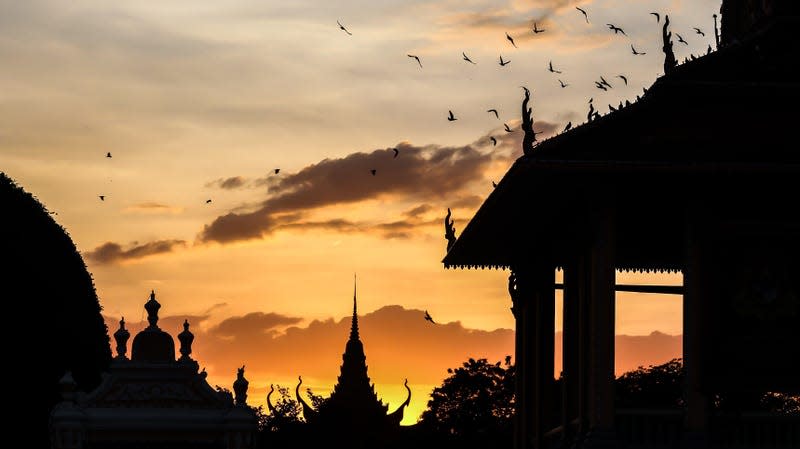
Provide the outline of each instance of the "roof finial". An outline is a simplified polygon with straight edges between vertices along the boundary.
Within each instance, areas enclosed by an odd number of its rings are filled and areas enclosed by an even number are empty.
[[[353,314],[351,324],[351,330],[350,339],[355,340],[359,339],[358,327],[357,308],[357,280],[355,272],[354,275],[354,286],[353,309]]]
[[[148,313],[148,321],[151,327],[157,328],[158,316],[158,312],[161,306],[155,298],[154,290],[151,290],[151,294],[149,299],[144,306]]]
[[[127,342],[130,336],[129,331],[125,327],[125,321],[123,316],[119,322],[120,328],[114,333],[113,337],[115,338],[116,344],[117,355],[116,359],[121,360],[127,359],[126,355],[127,351]]]

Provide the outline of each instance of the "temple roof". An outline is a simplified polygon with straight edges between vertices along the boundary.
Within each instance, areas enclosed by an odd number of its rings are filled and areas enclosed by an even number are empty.
[[[683,257],[683,220],[687,200],[701,193],[714,195],[715,206],[738,202],[744,197],[795,188],[800,170],[800,152],[796,151],[796,110],[800,105],[800,84],[794,67],[800,45],[798,17],[774,17],[750,37],[678,66],[657,80],[638,101],[540,143],[530,155],[518,158],[477,212],[442,262],[447,267],[507,267],[536,252],[554,253],[577,242],[587,231],[586,221],[599,197],[614,203],[621,215],[617,219],[619,230],[618,268],[652,270],[680,270]],[[549,254],[558,263],[559,254]]]
[[[175,354],[174,341],[171,335],[160,329],[157,324],[158,320],[158,311],[161,306],[155,298],[155,294],[152,290],[149,300],[145,304],[145,308],[148,313],[148,318],[149,326],[137,334],[134,338],[132,345],[132,361],[159,362],[171,362],[175,361]]]

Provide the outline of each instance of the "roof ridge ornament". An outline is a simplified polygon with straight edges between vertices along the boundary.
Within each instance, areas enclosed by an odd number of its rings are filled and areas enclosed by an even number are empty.
[[[158,316],[158,312],[161,306],[159,302],[156,300],[154,290],[151,290],[150,299],[145,303],[144,307],[148,313],[148,321],[151,328],[158,328],[157,323],[159,318]]]
[[[670,21],[668,15],[666,15],[664,24],[662,30],[662,35],[663,45],[662,49],[665,55],[664,70],[665,75],[669,75],[678,64],[673,51],[672,33],[668,29]]]

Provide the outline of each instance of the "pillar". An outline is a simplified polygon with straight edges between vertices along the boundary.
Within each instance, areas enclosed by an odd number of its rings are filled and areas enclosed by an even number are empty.
[[[561,423],[563,430],[563,447],[567,447],[573,439],[575,432],[572,422],[578,417],[579,374],[579,313],[580,283],[579,264],[574,261],[563,266],[563,278],[564,288],[563,292],[562,335],[562,410]]]

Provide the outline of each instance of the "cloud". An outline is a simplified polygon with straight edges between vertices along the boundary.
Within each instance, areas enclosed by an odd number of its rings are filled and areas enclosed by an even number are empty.
[[[183,240],[174,239],[170,240],[160,240],[143,243],[133,242],[125,250],[120,244],[113,242],[107,242],[86,253],[85,256],[91,261],[100,264],[109,264],[139,259],[148,256],[172,252],[179,247],[184,247],[187,243]]]
[[[340,158],[326,159],[278,179],[256,181],[268,185],[269,198],[254,210],[230,212],[217,218],[200,233],[200,241],[222,243],[259,238],[281,229],[325,228],[347,232],[383,230],[392,223],[359,223],[340,218],[326,221],[311,221],[306,219],[306,212],[325,207],[383,198],[420,201],[467,198],[463,204],[476,204],[477,200],[467,193],[469,185],[483,179],[483,172],[498,158],[508,161],[508,153],[486,151],[485,144],[489,140],[482,138],[472,144],[461,146],[418,146],[405,142],[397,144],[401,156],[395,159],[391,149],[378,149],[369,153],[359,152]],[[374,176],[369,172],[376,169]]]
[[[127,207],[122,211],[128,213],[153,214],[178,214],[183,212],[183,208],[155,202],[142,202]]]
[[[432,206],[428,204],[422,204],[404,212],[404,216],[405,215],[409,217],[415,218],[428,212],[432,209]]]
[[[235,340],[243,340],[246,338],[258,337],[262,335],[274,335],[277,327],[297,324],[301,322],[302,318],[284,316],[274,313],[252,312],[243,316],[237,317],[231,317],[224,320],[211,329],[209,333],[212,335]]]
[[[247,179],[242,176],[235,176],[227,178],[220,178],[216,180],[210,182],[206,184],[206,187],[214,187],[223,189],[227,190],[231,190],[243,187],[247,184]]]

